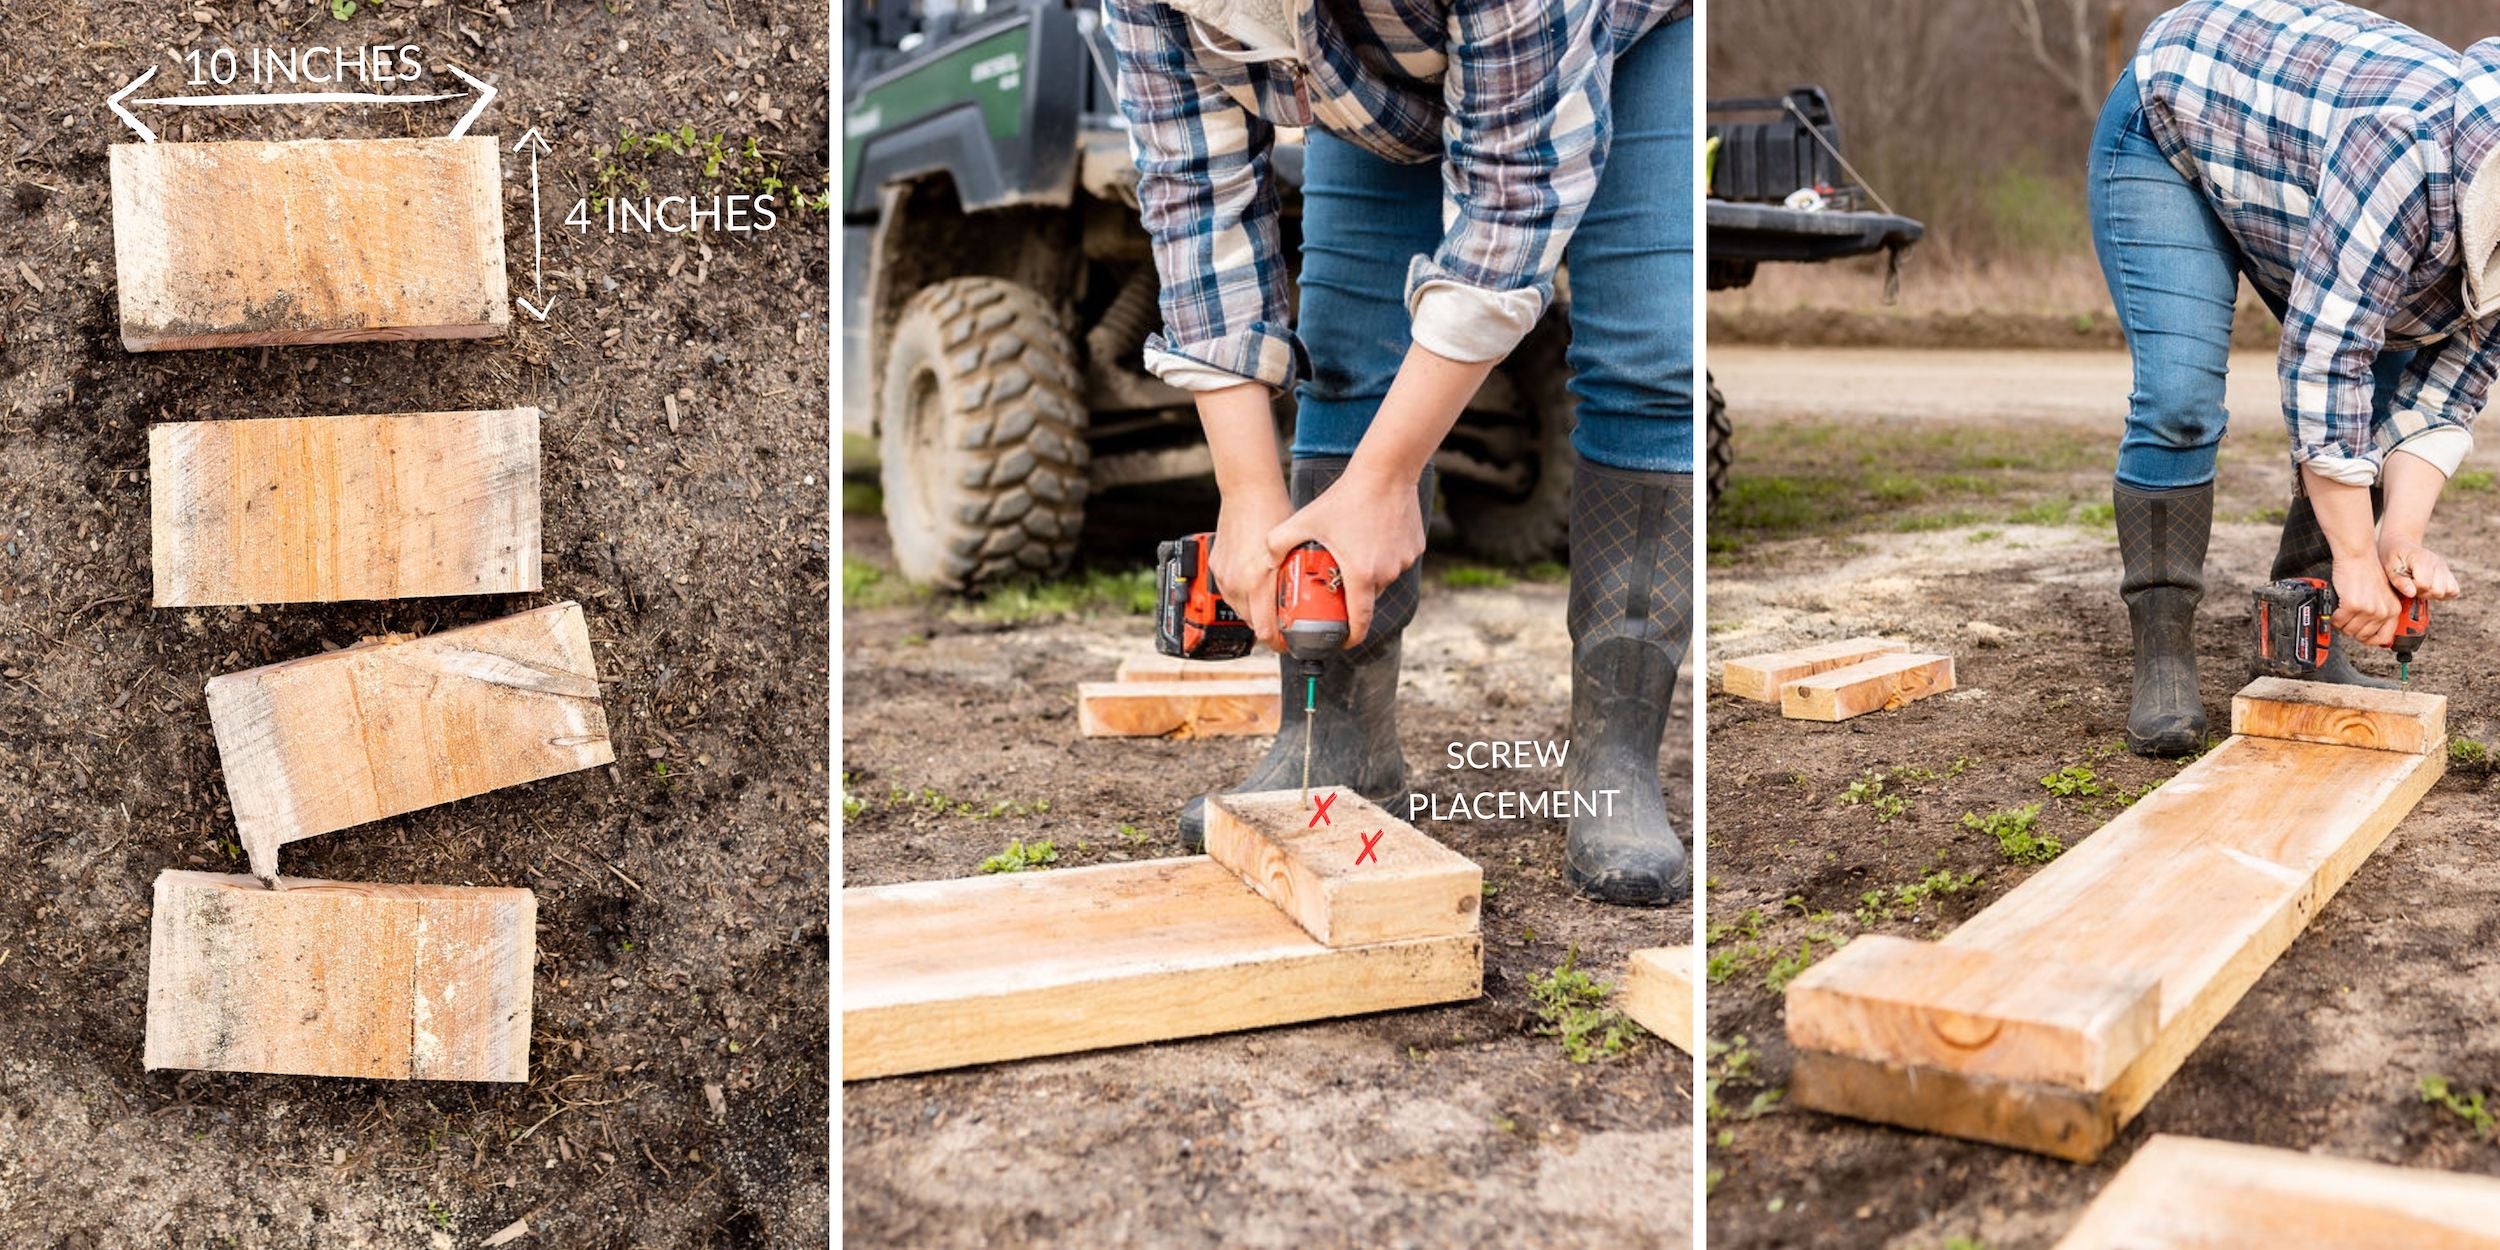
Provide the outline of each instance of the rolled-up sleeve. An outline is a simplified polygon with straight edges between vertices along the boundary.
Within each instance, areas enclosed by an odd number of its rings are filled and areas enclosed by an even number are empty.
[[[2384,440],[2372,414],[2375,384],[2372,370],[2417,260],[2429,243],[2428,165],[2423,146],[2436,141],[2410,113],[2391,111],[2354,120],[2336,140],[2322,162],[2321,181],[2289,294],[2278,364],[2294,462],[2331,480],[2358,485],[2375,484],[2392,441]],[[2405,383],[2419,397],[2423,383],[2410,376]],[[2419,412],[2403,412],[2404,423],[2419,424]]]
[[[2500,370],[2500,320],[2467,327],[2443,342],[2436,352],[2424,352],[2400,381],[2390,413],[2374,427],[2371,438],[2383,464],[2385,455],[2400,450],[2419,456],[2451,477],[2473,445],[2471,426],[2486,401],[2495,372]]]
[[[1445,78],[1444,238],[1433,254],[1411,260],[1406,292],[1414,342],[1442,356],[1466,362],[1506,357],[1534,326],[1552,297],[1556,272],[1602,176],[1611,129],[1612,47],[1598,46],[1602,0],[1459,0],[1452,6],[1449,63]],[[1689,18],[1688,2],[1657,9],[1659,23]]]
[[[1168,6],[1148,0],[1105,0],[1106,21],[1115,51],[1118,93],[1139,175],[1138,195],[1161,286],[1162,330],[1145,341],[1144,365],[1159,378],[1187,390],[1210,390],[1254,380],[1283,391],[1306,371],[1304,350],[1292,331],[1289,286],[1279,244],[1279,204],[1270,169],[1274,129],[1234,100],[1192,56],[1186,19]]]

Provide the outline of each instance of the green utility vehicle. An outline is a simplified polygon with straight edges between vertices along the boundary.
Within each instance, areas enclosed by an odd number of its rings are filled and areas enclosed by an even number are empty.
[[[846,374],[857,388],[844,399],[878,443],[883,504],[899,568],[911,582],[959,591],[1062,570],[1075,552],[1090,495],[1110,488],[1175,481],[1209,473],[1211,463],[1187,395],[1143,372],[1140,345],[1159,323],[1157,279],[1135,199],[1136,174],[1114,98],[1111,53],[1095,6],[1020,0],[955,11],[903,0],[850,3],[845,24],[846,84],[842,178]],[[1573,403],[1563,357],[1567,311],[1562,302],[1483,388],[1438,457],[1444,510],[1461,543],[1486,558],[1522,563],[1561,557],[1566,545]],[[1298,255],[1300,146],[1285,143],[1273,161],[1284,189],[1286,256]],[[1280,430],[1290,426],[1289,402],[1278,404]]]

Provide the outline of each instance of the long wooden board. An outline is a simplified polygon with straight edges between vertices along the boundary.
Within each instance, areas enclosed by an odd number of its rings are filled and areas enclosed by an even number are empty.
[[[149,428],[154,604],[165,607],[379,599],[536,591],[540,586],[539,411],[526,409],[160,423]]]
[[[2341,1159],[2271,1148],[2157,1134],[2122,1167],[2055,1250],[2392,1250],[2500,1250],[2500,1179]]]
[[[1882,656],[1792,680],[1782,687],[1780,697],[1782,715],[1788,718],[1835,722],[1876,711],[1888,710],[1956,688],[1955,664],[1951,657],[1920,653],[1902,653]]]
[[[1791,682],[1837,668],[1849,666],[1883,655],[1908,651],[1907,644],[1876,637],[1861,637],[1817,644],[1806,647],[1727,661],[1722,667],[1721,688],[1725,694],[1778,704],[1782,689]]]
[[[529,890],[296,880],[275,891],[251,877],[176,870],[160,874],[154,888],[144,1061],[147,1067],[319,1076],[518,1082],[527,1081],[535,942],[535,898]]]
[[[1279,728],[1282,711],[1281,686],[1276,678],[1259,679],[1089,682],[1078,685],[1080,733],[1088,737],[1168,737],[1193,738],[1274,734]]]
[[[277,848],[284,843],[535,780],[613,762],[587,628],[578,604],[568,602],[420,638],[395,638],[213,678],[207,683],[207,701],[238,833],[257,876],[275,877]]]
[[[1214,681],[1259,679],[1274,682],[1279,679],[1279,660],[1273,653],[1263,653],[1224,661],[1202,661],[1166,656],[1153,652],[1145,652],[1123,658],[1115,671],[1115,680],[1121,682],[1174,681]]]
[[[2084,1160],[2097,1157],[2440,776],[2446,759],[2438,742],[2421,754],[2244,735],[2230,739],[1934,945],[1864,937],[1790,983],[1788,1033],[1798,1050],[1792,1097],[1804,1106]],[[2146,992],[2158,1018],[2148,1039],[2136,1018]],[[2028,991],[2005,983],[2012,972],[2032,970]],[[1974,964],[1987,975],[1977,983],[1964,978]]]
[[[1205,852],[1282,910],[1324,945],[1343,946],[1476,932],[1483,896],[1481,867],[1351,791],[1325,787],[1306,796],[1299,790],[1211,795],[1206,807]]]
[[[843,891],[843,1079],[852,1080],[1158,1041],[1472,999],[1482,992],[1482,946],[1476,932],[1344,948],[1324,946],[1214,860],[1192,857]]]
[[[1690,1055],[1696,1048],[1693,1005],[1693,947],[1639,949],[1631,954],[1618,1000],[1622,1011],[1636,1023]]]
[[[492,137],[119,144],[110,149],[114,242],[122,338],[130,351],[498,336],[510,325],[499,155]]]

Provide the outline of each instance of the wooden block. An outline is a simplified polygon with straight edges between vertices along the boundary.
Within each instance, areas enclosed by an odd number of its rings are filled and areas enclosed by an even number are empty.
[[[1207,800],[1205,854],[1234,873],[1324,944],[1337,947],[1476,932],[1483,898],[1481,868],[1352,791],[1331,788],[1313,791],[1307,804],[1301,791],[1217,794]]]
[[[2232,733],[2425,754],[2444,748],[2446,699],[2442,695],[2265,677],[2252,682],[2233,698]]]
[[[1638,950],[1631,955],[1618,1001],[1624,1014],[1650,1032],[1689,1054],[1695,1052],[1695,1031],[1693,1027],[1693,947],[1676,947]]]
[[[1948,1068],[1963,1075],[2030,1081],[2093,1091],[2112,1082],[2150,1045],[2156,1033],[2158,984],[2146,976],[2052,961],[2011,960],[1980,949],[1948,947],[1878,934],[1855,937],[1844,949],[1792,980],[1786,992],[1786,1020],[1791,1043],[1801,1048],[1840,1052],[1884,1062]]]
[[[2056,1250],[2236,1250],[2244,1246],[2271,1250],[2500,1250],[2500,1179],[2355,1161],[2285,1150],[2156,1134],[2140,1149],[2097,1196]]]
[[[1079,683],[1080,732],[1087,737],[1171,737],[1188,738],[1274,734],[1282,716],[1281,686],[1275,677],[1261,679],[1104,682]]]
[[[1226,661],[1196,661],[1149,652],[1124,657],[1116,669],[1115,680],[1121,682],[1260,680],[1278,682],[1280,673],[1279,658],[1272,653],[1261,653]]]
[[[1889,710],[1956,688],[1953,658],[1914,652],[1883,656],[1794,680],[1782,688],[1780,699],[1783,717],[1837,722],[1873,711]]]
[[[525,1082],[528,1078],[535,916],[534,895],[525,889],[375,884],[298,880],[272,891],[250,876],[169,870],[157,877],[154,890],[144,1063],[146,1067],[366,1078]]]
[[[130,351],[497,336],[509,325],[499,156],[492,137],[123,144],[110,148],[114,242],[123,342]]]
[[[1792,650],[1727,661],[1722,667],[1721,689],[1724,693],[1765,702],[1779,702],[1783,688],[1795,680],[1851,665],[1882,655],[1908,651],[1907,644],[1875,637],[1862,637],[1818,644]]]
[[[1476,998],[1482,990],[1482,942],[1476,932],[1354,947],[1325,947],[1212,859],[1196,857],[849,890],[842,895],[842,1078],[852,1080],[1204,1035]]]
[[[1798,1050],[1793,1099],[1800,1105],[2089,1161],[2133,1118],[2440,776],[2445,753],[2424,754],[2235,735],[1941,940],[1936,950],[1977,953],[2045,978],[2064,966],[2157,985],[2158,1030],[2119,1074],[2089,1089],[2039,1078],[2041,1065],[1990,1065],[1928,1044],[1922,1052],[1889,1031],[1875,1041],[1845,1039],[1792,1002],[1789,1026]],[[1940,982],[1918,1007],[1946,1011],[1983,990]],[[1854,985],[1837,969],[1798,978],[1808,994]]]
[[[419,638],[398,637],[210,679],[207,701],[239,837],[258,876],[275,876],[277,847],[289,842],[501,788],[613,762],[591,649],[580,605],[569,602]]]
[[[158,607],[382,599],[536,591],[540,588],[539,411],[513,410],[160,423],[149,428],[154,602]]]

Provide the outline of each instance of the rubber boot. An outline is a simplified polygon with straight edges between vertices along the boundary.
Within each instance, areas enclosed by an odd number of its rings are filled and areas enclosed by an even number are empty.
[[[1690,893],[1688,858],[1668,816],[1657,765],[1678,669],[1691,636],[1693,564],[1690,473],[1648,473],[1610,469],[1581,460],[1575,472],[1570,529],[1571,583],[1567,621],[1573,642],[1573,690],[1570,743],[1563,788],[1575,796],[1565,852],[1566,879],[1578,893],[1602,903],[1662,906]],[[1583,795],[1599,804],[1591,815],[1579,813]]]
[[[2317,520],[2306,490],[2296,492],[2287,513],[2270,577],[2275,580],[2299,577],[2312,577],[2332,581],[2333,552]],[[2331,636],[2327,655],[2310,680],[2383,689],[2401,689],[2398,682],[2362,673],[2349,657],[2350,641],[2338,632]],[[2372,496],[2374,516],[2380,504],[2379,492],[2373,487]]]
[[[2113,487],[2115,518],[2124,569],[2120,590],[2131,621],[2134,645],[2133,700],[2124,738],[2130,751],[2142,756],[2171,757],[2190,755],[2202,747],[2208,723],[2200,700],[2192,622],[2204,589],[2202,570],[2211,530],[2212,484],[2144,491],[2118,481]]]
[[[1279,666],[1283,701],[1279,731],[1269,750],[1246,778],[1224,792],[1250,792],[1299,788],[1303,783],[1305,719],[1312,737],[1309,765],[1310,786],[1349,788],[1403,819],[1408,809],[1405,762],[1399,745],[1396,706],[1402,632],[1414,615],[1420,595],[1420,563],[1383,589],[1376,600],[1369,632],[1360,645],[1322,662],[1314,714],[1305,718],[1305,683],[1297,663],[1286,658]],[[1294,460],[1289,477],[1290,499],[1297,508],[1312,502],[1344,473],[1347,457]],[[1203,795],[1189,800],[1179,818],[1180,843],[1189,854],[1204,850],[1205,799]],[[1428,468],[1418,484],[1420,505],[1429,515],[1436,475]]]

